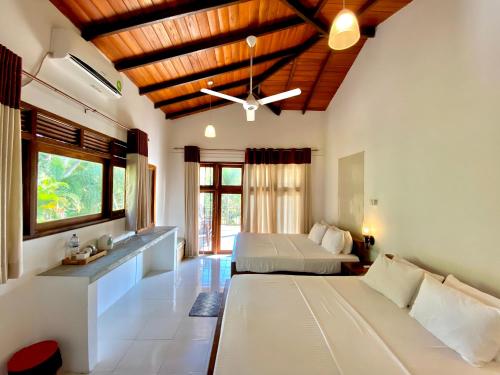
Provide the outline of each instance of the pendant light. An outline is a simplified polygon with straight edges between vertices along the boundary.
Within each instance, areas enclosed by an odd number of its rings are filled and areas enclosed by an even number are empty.
[[[335,50],[344,50],[356,44],[360,38],[360,30],[358,21],[355,14],[350,10],[345,8],[345,0],[343,2],[343,9],[338,13],[333,22],[330,31],[328,45]]]
[[[216,136],[216,131],[214,126],[210,124],[209,124],[205,127],[205,131],[204,133],[205,137],[210,138],[215,138]],[[210,97],[209,108],[209,112],[211,112],[211,95]],[[208,84],[209,87],[213,85],[213,81],[209,81]]]

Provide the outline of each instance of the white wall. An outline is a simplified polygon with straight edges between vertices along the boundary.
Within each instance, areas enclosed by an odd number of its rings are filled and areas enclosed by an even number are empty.
[[[3,373],[5,361],[16,349],[35,340],[40,339],[34,317],[37,309],[33,306],[32,281],[34,275],[55,265],[63,258],[65,245],[72,232],[78,233],[82,242],[86,242],[106,233],[117,235],[125,231],[124,219],[106,223],[69,232],[24,242],[24,276],[17,280],[9,280],[6,285],[0,285],[0,373]],[[166,224],[166,183],[167,153],[164,146],[167,142],[167,124],[161,111],[153,109],[152,103],[144,97],[140,97],[135,86],[124,77],[124,96],[119,100],[108,100],[89,90],[73,85],[63,88],[80,100],[92,105],[130,128],[140,128],[149,134],[149,158],[151,163],[157,165],[157,224]],[[55,26],[69,28],[75,28],[48,0],[2,0],[0,4],[0,43],[23,57],[23,69],[33,72],[44,53],[49,49],[51,27]],[[126,140],[126,132],[94,114],[85,114],[80,107],[35,83],[31,83],[22,90],[23,100],[111,136]],[[52,79],[58,73],[48,59],[39,74],[41,78],[53,83]],[[58,81],[57,85],[64,85],[64,82]]]
[[[304,115],[298,111],[283,111],[280,116],[276,116],[266,108],[260,108],[256,114],[256,120],[253,124],[246,122],[244,110],[240,105],[234,104],[214,110],[183,118],[169,122],[168,151],[169,149],[168,209],[169,225],[178,225],[181,229],[179,235],[183,236],[184,218],[184,177],[183,150],[176,151],[172,148],[188,145],[195,145],[203,148],[222,149],[236,149],[243,150],[248,147],[309,147],[320,150],[312,153],[313,218],[318,220],[322,218],[323,210],[322,204],[323,190],[324,116],[324,112],[308,112]],[[201,152],[202,161],[244,161],[244,152]],[[204,137],[204,129],[209,121],[216,127],[217,137],[212,139]]]
[[[500,225],[500,201],[498,194],[500,183],[500,105],[500,24],[497,16],[500,12],[500,2],[493,0],[414,0],[411,4],[377,28],[377,37],[367,42],[328,109],[325,201],[327,218],[337,220],[337,168],[338,158],[365,150],[365,221],[374,227],[378,248],[413,258],[444,273],[453,273],[464,280],[500,295],[500,251],[496,239]],[[370,197],[380,199],[377,207],[368,206]]]

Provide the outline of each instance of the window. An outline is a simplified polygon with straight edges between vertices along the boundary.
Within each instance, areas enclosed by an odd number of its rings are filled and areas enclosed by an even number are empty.
[[[223,253],[232,251],[236,236],[241,230],[242,204],[242,185],[243,165],[239,163],[200,163],[200,172],[199,224],[198,233],[200,252],[211,253]]]
[[[41,223],[102,213],[103,169],[103,164],[39,151],[38,156],[37,197],[37,223]]]
[[[122,142],[97,132],[31,105],[22,102],[21,114],[23,171],[23,233],[25,239],[34,238],[119,218],[125,216],[125,170],[126,144]]]
[[[113,166],[113,186],[112,203],[113,211],[124,210],[125,208],[125,168],[121,167]]]

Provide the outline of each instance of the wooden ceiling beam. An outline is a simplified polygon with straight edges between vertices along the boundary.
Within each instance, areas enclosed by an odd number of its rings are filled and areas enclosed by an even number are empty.
[[[287,81],[285,88],[285,91],[288,91],[290,88],[291,83],[293,79],[293,77],[295,73],[297,63],[297,59],[294,59],[292,65]],[[282,104],[280,104],[280,111],[282,107]]]
[[[110,35],[149,25],[190,15],[232,5],[238,3],[249,1],[250,0],[206,0],[202,1],[195,1],[185,4],[163,8],[154,7],[153,9],[146,11],[142,9],[125,14],[118,18],[111,20],[106,20],[90,23],[82,28],[81,36],[88,41],[104,36]]]
[[[172,58],[187,55],[192,53],[242,41],[249,35],[262,36],[291,28],[297,26],[301,25],[305,22],[299,17],[292,17],[280,20],[277,20],[265,25],[238,30],[219,36],[204,39],[140,55],[126,58],[119,60],[115,63],[115,68],[119,71],[123,71],[136,68]]]
[[[227,105],[232,104],[238,104],[227,100],[221,99],[222,100],[213,101],[209,104],[205,104],[179,111],[173,112],[167,112],[165,116],[167,120],[168,119],[174,119],[193,114],[207,110],[214,109]],[[249,95],[245,93],[237,96],[235,96],[241,99],[245,99]]]
[[[186,76],[172,79],[145,86],[139,88],[139,95],[145,95],[157,91],[180,85],[191,83],[199,80],[206,79],[222,74],[249,67],[250,63],[250,59],[234,63],[224,66],[196,73]],[[264,55],[258,56],[253,59],[253,64],[256,65],[267,62],[297,53],[297,47],[294,47],[274,52]]]
[[[366,2],[358,9],[356,13],[358,17],[359,17],[364,14],[367,10],[373,6],[378,0],[366,0]]]
[[[302,113],[305,114],[314,95],[316,88],[325,69],[332,54],[332,50],[329,50],[329,51],[322,63],[318,73],[312,87],[308,94],[308,95],[302,110]]]
[[[300,0],[280,0],[284,3],[296,13],[298,17],[299,17],[312,26],[323,36],[328,36],[330,27],[321,20],[316,17],[318,8],[312,9],[307,7],[302,4]],[[376,27],[372,26],[360,26],[361,35],[366,37],[371,38],[375,37]],[[357,14],[358,17],[362,15],[366,10],[374,4],[378,0],[367,0],[367,2],[361,6]]]
[[[264,81],[274,74],[311,47],[320,39],[320,35],[315,35],[297,47],[293,55],[286,56],[279,60],[264,72],[253,79],[253,90]],[[192,93],[160,101],[154,103],[154,107],[157,108],[204,96],[207,95],[199,91],[197,91]],[[249,78],[245,78],[237,81],[232,82],[219,86],[218,86],[212,88],[217,91],[222,91],[246,85],[249,83]]]

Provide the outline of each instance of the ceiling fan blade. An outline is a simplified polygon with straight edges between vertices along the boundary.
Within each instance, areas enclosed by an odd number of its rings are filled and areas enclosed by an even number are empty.
[[[246,113],[246,118],[248,122],[252,122],[255,121],[255,112],[257,111],[253,110],[248,110],[247,108]]]
[[[206,94],[212,95],[215,96],[231,101],[242,104],[246,103],[245,100],[231,96],[221,93],[208,89],[203,88],[200,91]]]
[[[300,87],[295,89],[291,90],[274,95],[264,98],[258,100],[258,104],[263,105],[268,104],[273,102],[282,100],[295,96],[302,94],[301,93]]]

